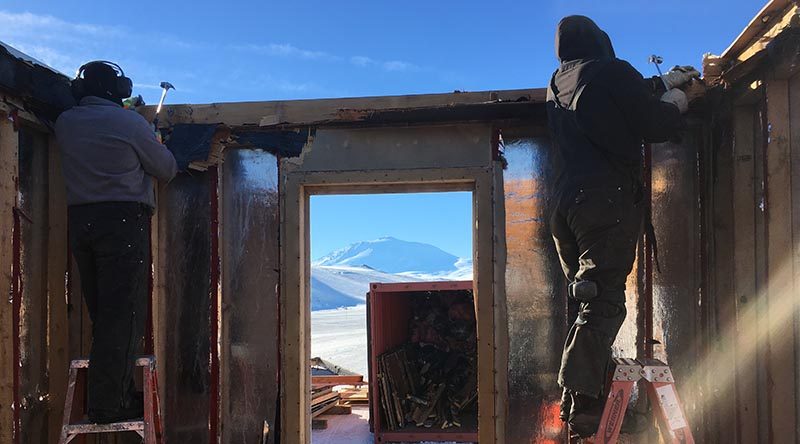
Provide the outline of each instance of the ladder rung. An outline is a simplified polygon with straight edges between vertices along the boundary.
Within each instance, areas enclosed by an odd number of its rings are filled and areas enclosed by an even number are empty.
[[[64,425],[64,429],[69,435],[96,433],[107,433],[127,431],[144,431],[144,420],[139,420],[137,421],[130,421],[106,424],[83,423]]]
[[[70,368],[77,369],[84,369],[89,367],[89,359],[76,359],[71,361]],[[153,365],[155,358],[151,356],[141,357],[136,359],[136,367],[143,367]]]

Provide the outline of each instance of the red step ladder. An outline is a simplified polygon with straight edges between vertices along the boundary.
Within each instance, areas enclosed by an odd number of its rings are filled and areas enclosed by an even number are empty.
[[[79,435],[124,432],[134,432],[140,435],[143,439],[144,444],[162,444],[161,417],[159,403],[155,356],[145,356],[137,359],[136,366],[143,368],[144,396],[144,410],[142,419],[106,424],[93,424],[83,419],[85,412],[73,412],[72,408],[76,395],[76,386],[81,385],[78,396],[82,401],[85,390],[86,375],[89,365],[89,359],[72,360],[70,366],[68,387],[66,396],[62,430],[59,444],[68,444]]]
[[[664,442],[672,444],[694,444],[694,440],[687,420],[680,403],[676,389],[673,375],[668,365],[657,359],[644,359],[614,358],[614,368],[611,378],[611,384],[599,428],[595,436],[586,440],[593,444],[616,444],[622,423],[635,383],[641,380],[647,387],[647,393],[655,412],[659,419]]]

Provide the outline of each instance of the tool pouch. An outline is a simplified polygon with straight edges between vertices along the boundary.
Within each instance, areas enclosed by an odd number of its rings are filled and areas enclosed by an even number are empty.
[[[581,302],[588,302],[597,297],[598,293],[598,289],[597,285],[594,281],[585,280],[581,281],[575,281],[569,284],[568,289],[569,297]]]

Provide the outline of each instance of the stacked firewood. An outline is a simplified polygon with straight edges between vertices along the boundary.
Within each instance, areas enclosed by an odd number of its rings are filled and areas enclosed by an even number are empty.
[[[467,414],[475,416],[474,404],[477,397],[476,340],[475,316],[471,291],[444,294],[432,292],[412,297],[412,316],[409,323],[409,342],[396,349],[378,357],[378,373],[381,407],[388,429],[393,431],[412,426],[430,428],[434,427],[443,429],[462,426],[462,417]]]

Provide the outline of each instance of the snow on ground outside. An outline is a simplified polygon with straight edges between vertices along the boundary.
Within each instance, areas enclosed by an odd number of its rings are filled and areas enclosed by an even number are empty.
[[[369,290],[369,284],[375,282],[387,283],[398,282],[410,282],[421,280],[411,276],[402,276],[386,273],[363,266],[359,267],[347,266],[312,266],[311,281],[311,310],[315,311],[348,307],[366,303],[366,294]]]
[[[320,357],[347,369],[363,375],[368,379],[367,352],[366,304],[344,309],[315,311],[311,313],[311,356]]]

